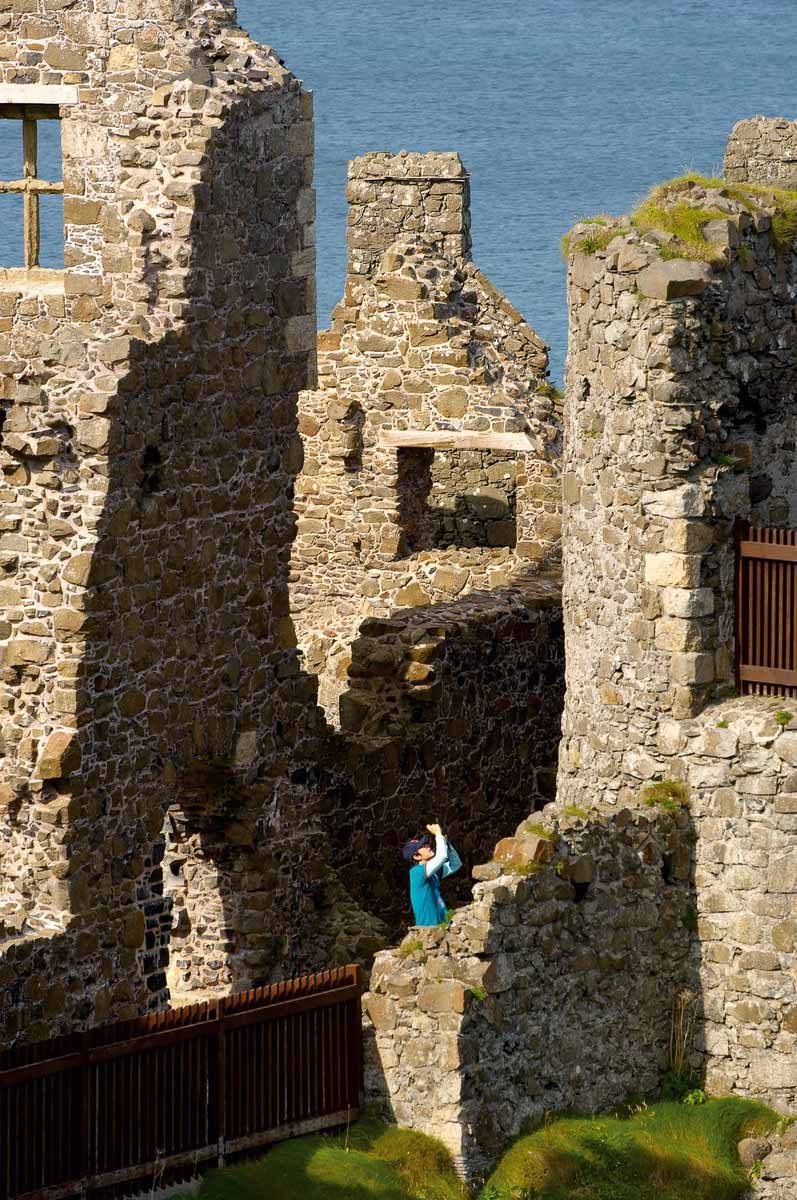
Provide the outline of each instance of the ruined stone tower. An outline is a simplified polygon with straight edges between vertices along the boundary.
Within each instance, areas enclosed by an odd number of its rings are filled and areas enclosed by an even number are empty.
[[[292,480],[301,454],[295,422],[295,395],[312,381],[315,347],[311,101],[277,57],[235,27],[233,5],[189,0],[125,0],[109,12],[83,0],[71,5],[39,0],[0,15],[0,117],[17,127],[21,179],[0,184],[25,198],[25,266],[0,271],[0,398],[2,402],[3,521],[0,548],[4,706],[0,799],[0,1012],[6,1037],[134,1013],[163,1002],[171,915],[163,881],[164,825],[176,844],[167,874],[182,879],[192,933],[181,976],[188,977],[200,943],[204,986],[250,981],[272,961],[261,927],[234,907],[245,888],[241,865],[214,859],[217,841],[235,845],[243,808],[262,808],[299,733],[298,712],[311,694],[294,658],[287,595]],[[63,270],[38,267],[38,223],[51,193],[63,194]],[[37,181],[36,130],[43,121],[58,123],[63,167],[60,180]]]
[[[741,599],[737,581],[737,521],[765,528],[768,542],[797,522],[797,369],[795,365],[797,256],[775,182],[792,181],[786,147],[794,144],[794,125],[758,118],[735,127],[725,159],[732,184],[688,178],[662,187],[657,202],[674,210],[684,205],[704,212],[702,262],[677,255],[679,243],[666,228],[643,234],[624,225],[601,231],[597,250],[587,227],[575,227],[571,239],[564,501],[564,583],[566,695],[558,784],[559,803],[580,805],[591,813],[660,812],[662,803],[689,813],[695,844],[692,862],[702,1024],[698,1040],[709,1088],[761,1095],[788,1112],[797,1103],[797,987],[795,980],[797,730],[793,692],[779,678],[750,688],[735,661]],[[765,614],[758,618],[758,640],[789,636],[792,600],[784,595],[783,618],[770,632]]]

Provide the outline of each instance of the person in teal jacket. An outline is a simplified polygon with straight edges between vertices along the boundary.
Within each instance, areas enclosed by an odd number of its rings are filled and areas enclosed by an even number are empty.
[[[409,873],[410,897],[416,926],[434,926],[443,923],[447,916],[447,909],[441,893],[440,878],[449,859],[449,847],[439,824],[431,824],[426,827],[435,842],[433,847],[430,837],[424,835],[409,840],[405,845],[403,852],[405,860],[411,863]]]

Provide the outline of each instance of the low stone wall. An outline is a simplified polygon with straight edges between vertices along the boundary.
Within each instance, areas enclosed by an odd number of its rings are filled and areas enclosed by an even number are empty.
[[[639,815],[624,810],[591,824],[550,806],[543,811],[544,825],[523,824],[517,837],[497,848],[514,866],[496,862],[478,868],[472,903],[455,911],[450,927],[411,931],[401,948],[378,954],[364,1007],[368,1047],[366,1094],[399,1123],[442,1138],[467,1178],[478,1179],[512,1139],[549,1110],[603,1111],[633,1094],[654,1090],[666,1065],[672,1001],[680,991],[697,989],[698,958],[689,926],[694,903],[691,875],[692,826],[687,813]]]

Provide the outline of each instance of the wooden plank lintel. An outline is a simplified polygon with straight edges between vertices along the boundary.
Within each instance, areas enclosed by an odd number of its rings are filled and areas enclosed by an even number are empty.
[[[529,434],[520,433],[423,430],[396,430],[390,429],[381,431],[380,440],[382,445],[389,448],[415,447],[442,450],[502,450],[528,452],[535,450]]]
[[[56,105],[22,106],[0,104],[0,119],[27,120],[60,119],[60,108]]]
[[[746,540],[741,540],[739,547],[742,558],[750,558],[791,562],[797,562],[797,546],[782,545]]]

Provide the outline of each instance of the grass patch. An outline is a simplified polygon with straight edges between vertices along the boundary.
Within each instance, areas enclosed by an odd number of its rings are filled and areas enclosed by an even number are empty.
[[[315,1135],[282,1142],[260,1160],[209,1172],[203,1177],[197,1200],[309,1200],[466,1200],[466,1194],[454,1171],[448,1152],[442,1144],[420,1133],[384,1124],[373,1118],[366,1118],[354,1124],[347,1135],[330,1137]]]
[[[710,220],[727,218],[727,214],[718,209],[691,206],[687,201],[667,202],[666,194],[660,199],[654,199],[656,191],[636,209],[632,216],[632,224],[641,232],[657,231],[673,235],[677,240],[677,244],[671,247],[665,245],[660,248],[661,258],[686,258],[708,262],[716,261],[724,257],[722,247],[709,242],[703,234],[703,228]]]
[[[556,836],[554,832],[539,822],[527,822],[522,829],[524,834],[537,836],[543,839],[550,841],[554,840]]]
[[[780,254],[797,242],[797,191],[749,183],[733,184],[719,178],[690,173],[657,185],[631,214],[631,226],[643,233],[654,232],[669,234],[675,239],[672,245],[661,245],[661,258],[687,258],[707,262],[724,260],[723,248],[707,240],[703,232],[705,224],[712,219],[733,219],[733,215],[718,208],[690,202],[690,194],[697,187],[716,191],[721,197],[733,200],[752,215],[767,214],[771,220],[770,237]],[[582,233],[575,240],[572,229],[561,238],[562,253],[566,260],[574,249],[593,254],[606,247],[614,237],[628,235],[630,229],[612,224],[612,218],[601,215],[577,223],[595,226],[595,230]],[[740,261],[747,270],[753,265],[754,257],[749,247],[742,244],[737,252]]]
[[[563,1117],[518,1140],[506,1153],[481,1193],[481,1200],[509,1200],[520,1195],[538,1200],[639,1200],[642,1196],[657,1200],[742,1200],[750,1181],[738,1158],[735,1145],[743,1136],[764,1132],[776,1126],[778,1115],[761,1103],[734,1097],[703,1101],[702,1094],[689,1104],[664,1102],[635,1109],[629,1116]]]
[[[588,819],[588,812],[584,809],[576,805],[565,805],[564,811],[567,816],[584,820]]]
[[[616,225],[614,218],[606,213],[601,215],[581,218],[574,225],[560,240],[560,245],[562,257],[566,261],[574,250],[589,254],[595,253],[599,250],[605,248],[613,238],[630,231],[626,228],[621,230]],[[583,233],[574,239],[573,230],[576,226],[595,226],[595,229]]]
[[[418,954],[422,955],[422,961],[426,961],[427,956],[423,942],[416,936],[411,936],[404,939],[397,949],[397,953],[401,959],[405,959],[413,955]]]
[[[563,399],[563,393],[561,389],[554,384],[548,381],[544,381],[536,387],[537,393],[551,399]]]
[[[664,780],[646,786],[642,791],[642,801],[650,807],[657,806],[670,813],[676,813],[682,808],[688,806],[688,789],[682,781]]]
[[[784,728],[789,725],[789,724],[793,718],[793,713],[787,710],[779,710],[774,717],[775,723]]]
[[[530,876],[541,872],[544,868],[544,864],[536,861],[529,861],[516,864],[511,863],[503,864],[503,870],[505,874],[520,876]]]

